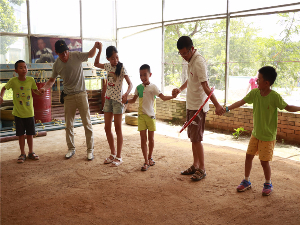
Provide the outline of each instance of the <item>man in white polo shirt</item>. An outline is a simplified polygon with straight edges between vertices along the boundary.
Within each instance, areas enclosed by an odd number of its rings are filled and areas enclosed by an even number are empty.
[[[187,87],[186,101],[187,121],[189,121],[205,101],[207,97],[211,91],[208,84],[207,69],[206,62],[203,56],[194,48],[193,43],[190,37],[186,36],[183,36],[178,39],[177,46],[180,56],[188,62],[188,78],[185,82],[180,88],[176,88],[172,90],[172,95],[176,96]],[[209,105],[210,104],[206,103],[201,111],[191,124],[188,127],[188,136],[192,142],[192,146],[194,161],[192,166],[184,171],[181,172],[182,175],[192,175],[191,179],[197,181],[203,179],[206,175],[205,167],[204,162],[204,151],[202,143],[203,139],[203,135],[205,124],[205,120],[206,114],[209,109]],[[214,94],[212,94],[211,99],[216,108],[216,114],[221,115],[224,110],[222,106],[218,102]]]

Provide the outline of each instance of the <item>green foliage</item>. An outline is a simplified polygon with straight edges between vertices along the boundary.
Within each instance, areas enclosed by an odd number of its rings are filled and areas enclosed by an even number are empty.
[[[243,132],[248,131],[246,130],[242,127],[236,129],[233,129],[237,132],[233,133],[234,138],[238,139]]]
[[[12,89],[8,89],[10,90],[6,90],[4,96],[3,95],[3,100],[12,100],[13,98],[13,93]],[[2,87],[6,85],[6,83],[0,83],[0,89],[1,91]]]
[[[285,92],[288,94],[296,87],[299,80],[300,63],[295,62],[299,60],[300,43],[299,39],[300,25],[300,12],[293,12],[278,14],[278,23],[282,29],[278,31],[280,38],[276,39],[272,36],[268,37],[259,37],[260,28],[254,27],[254,24],[247,22],[245,18],[234,18],[230,20],[229,76],[254,76],[259,68],[268,65],[273,66],[277,69],[278,77],[273,87],[285,88]],[[176,83],[182,83],[186,80],[185,72],[188,66],[184,65],[184,61],[177,53],[176,43],[179,37],[183,35],[190,36],[193,40],[195,48],[205,57],[208,67],[208,74],[211,86],[215,86],[219,90],[224,90],[225,82],[225,55],[226,33],[226,19],[221,20],[201,21],[170,25],[165,27],[165,63],[164,72],[166,85],[176,85]]]
[[[0,0],[0,32],[7,32],[16,33],[20,31],[20,21],[17,20],[14,14],[14,12],[15,12],[13,7],[10,3],[14,4],[19,6],[25,2],[25,0]],[[10,45],[16,42],[17,38],[16,37],[8,36],[1,36],[1,43],[0,48],[1,54],[6,54]]]

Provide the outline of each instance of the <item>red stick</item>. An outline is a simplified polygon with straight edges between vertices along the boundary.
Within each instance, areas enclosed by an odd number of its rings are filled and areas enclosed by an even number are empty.
[[[187,126],[191,125],[190,124],[200,112],[204,106],[210,98],[213,93],[214,89],[214,86],[213,88],[212,86],[211,91],[207,98],[203,104],[199,109],[189,121],[186,121],[179,132],[180,134]]]

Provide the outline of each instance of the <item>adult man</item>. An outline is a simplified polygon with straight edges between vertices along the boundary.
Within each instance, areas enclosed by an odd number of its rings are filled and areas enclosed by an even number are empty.
[[[44,87],[40,89],[41,94],[45,92],[45,90],[52,87],[58,75],[63,79],[64,92],[67,96],[64,97],[64,103],[66,131],[66,140],[68,148],[68,152],[65,156],[67,160],[72,157],[75,153],[74,133],[73,133],[76,110],[78,108],[85,131],[86,140],[87,146],[87,159],[92,161],[94,157],[93,153],[94,147],[92,123],[91,125],[89,106],[85,86],[85,82],[84,80],[82,62],[86,61],[94,56],[96,52],[96,48],[99,47],[99,42],[95,42],[94,47],[88,52],[83,53],[75,51],[76,52],[69,52],[69,49],[66,44],[64,40],[58,40],[55,44],[55,52],[59,57],[53,65],[52,76],[47,82]]]
[[[187,121],[189,121],[197,111],[204,102],[208,95],[210,94],[211,90],[208,85],[207,68],[205,59],[194,48],[193,43],[190,37],[186,36],[183,36],[178,39],[177,46],[180,56],[188,62],[188,78],[183,85],[179,88],[174,88],[171,95],[176,96],[187,87],[186,103],[187,114]],[[192,143],[192,148],[194,160],[193,165],[189,168],[181,172],[182,175],[192,175],[191,179],[197,181],[203,179],[206,175],[204,163],[204,151],[202,143],[203,139],[203,135],[205,123],[205,118],[206,114],[209,109],[208,103],[206,103],[201,111],[188,128],[188,136]],[[210,98],[216,108],[216,114],[221,115],[224,110],[222,106],[218,102],[214,94]]]

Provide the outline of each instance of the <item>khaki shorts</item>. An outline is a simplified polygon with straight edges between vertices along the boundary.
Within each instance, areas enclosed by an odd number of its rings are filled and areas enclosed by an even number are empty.
[[[148,129],[150,131],[156,131],[156,119],[154,118],[152,118],[145,114],[139,114],[138,117],[138,131],[146,130]]]
[[[251,136],[248,146],[247,153],[247,154],[252,155],[259,155],[259,159],[262,161],[272,161],[273,153],[276,141],[277,140],[271,141],[263,141],[259,140],[252,135]]]
[[[203,136],[205,125],[205,121],[206,113],[201,110],[200,112],[191,123],[188,127],[187,130],[188,137],[190,138],[191,142],[199,142],[203,141]],[[186,115],[187,121],[189,121],[194,115],[197,111],[198,110],[188,110],[187,108]]]

